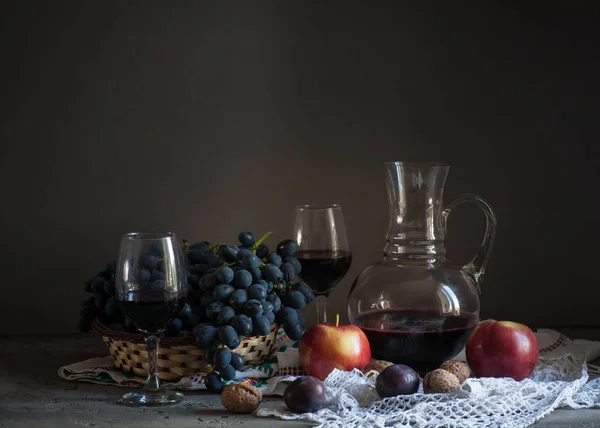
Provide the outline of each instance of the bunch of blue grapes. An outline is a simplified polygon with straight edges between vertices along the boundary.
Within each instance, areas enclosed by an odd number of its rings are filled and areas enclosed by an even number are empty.
[[[312,288],[297,279],[301,271],[301,264],[294,255],[297,246],[293,240],[288,239],[280,242],[272,252],[264,242],[270,233],[257,240],[251,232],[241,232],[238,237],[241,245],[223,244],[213,245],[205,241],[186,247],[185,252],[188,263],[188,300],[191,305],[192,315],[198,323],[193,329],[196,344],[204,350],[205,359],[214,369],[206,378],[205,382],[208,389],[214,392],[221,392],[224,380],[233,380],[237,371],[242,371],[245,363],[242,356],[234,352],[244,337],[255,335],[268,335],[274,324],[282,325],[287,335],[294,340],[299,340],[304,330],[304,318],[299,310],[314,299]]]

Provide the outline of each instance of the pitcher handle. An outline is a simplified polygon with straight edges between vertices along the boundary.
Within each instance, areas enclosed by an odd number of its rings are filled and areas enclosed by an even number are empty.
[[[481,293],[480,287],[484,277],[485,269],[490,257],[495,238],[497,222],[495,213],[489,203],[479,196],[472,194],[462,194],[452,200],[447,204],[442,213],[443,225],[444,231],[446,230],[447,218],[453,208],[465,202],[470,202],[475,203],[478,207],[482,209],[486,217],[486,231],[479,251],[471,261],[461,268],[474,278],[478,292]]]

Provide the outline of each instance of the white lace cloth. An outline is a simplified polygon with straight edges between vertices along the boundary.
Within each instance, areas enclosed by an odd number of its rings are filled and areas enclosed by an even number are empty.
[[[417,394],[393,397],[380,400],[374,388],[377,372],[370,372],[364,376],[360,371],[346,372],[335,369],[324,382],[327,389],[327,406],[315,413],[293,414],[283,405],[277,408],[258,410],[258,416],[265,417],[273,416],[283,419],[299,419],[317,422],[321,428],[380,427],[409,427],[413,428],[432,427],[527,427],[559,407],[569,407],[574,409],[600,407],[600,378],[589,380],[585,356],[568,354],[552,358],[542,358],[531,377],[518,382],[509,378],[468,378],[457,392],[446,394],[422,394],[422,386]]]

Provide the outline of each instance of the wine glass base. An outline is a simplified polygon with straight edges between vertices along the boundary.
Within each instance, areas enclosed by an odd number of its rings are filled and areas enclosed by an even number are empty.
[[[178,392],[170,391],[161,391],[153,392],[144,391],[140,392],[133,392],[125,394],[117,401],[120,404],[131,406],[164,406],[177,404],[182,402],[184,398],[184,395]]]

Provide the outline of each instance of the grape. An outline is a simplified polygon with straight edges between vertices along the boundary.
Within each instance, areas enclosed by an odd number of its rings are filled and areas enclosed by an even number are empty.
[[[114,274],[116,271],[116,261],[111,262],[113,263],[108,263],[105,267],[105,272],[108,274]]]
[[[248,289],[248,297],[251,299],[255,299],[261,301],[265,299],[267,294],[266,290],[262,285],[256,284],[252,284]]]
[[[231,324],[239,335],[243,337],[251,333],[253,328],[252,319],[246,315],[240,314],[235,317]]]
[[[222,267],[225,263],[221,260],[219,258],[215,258],[206,265],[212,268],[217,268]]]
[[[298,320],[298,324],[303,327],[305,326],[305,318],[301,311],[297,311]]]
[[[271,328],[268,320],[264,315],[259,315],[252,318],[253,330],[252,329],[253,334],[260,336],[267,335],[269,334]]]
[[[151,279],[151,271],[145,268],[139,268],[137,274],[137,278],[139,282],[149,282]]]
[[[199,283],[199,288],[203,291],[211,291],[216,285],[218,281],[217,276],[214,274],[206,274],[201,280]]]
[[[290,263],[294,268],[297,275],[300,274],[300,273],[302,269],[300,261],[295,257],[293,256],[287,256],[283,258],[283,262],[286,263]]]
[[[262,276],[262,271],[257,267],[253,268],[250,271],[252,275],[253,281],[256,282],[262,279],[263,275]]]
[[[268,263],[270,264],[266,264],[263,268],[262,271],[264,278],[268,281],[275,282],[280,280],[283,278],[283,274],[279,268],[273,264]]]
[[[304,295],[307,304],[311,303],[314,299],[314,293],[310,286],[304,282],[300,282],[297,286],[296,289]]]
[[[213,299],[216,303],[218,301],[224,303],[228,303],[231,295],[235,289],[229,284],[219,284],[213,289],[212,294]]]
[[[97,310],[95,305],[95,301],[94,297],[90,297],[90,298],[85,300],[81,302],[80,313],[81,318],[90,322],[96,317],[96,312]]]
[[[163,289],[163,291],[166,287],[166,284],[164,280],[158,279],[156,280],[155,280],[151,283],[149,285],[151,289],[160,290],[158,289]]]
[[[239,344],[239,339],[238,335],[236,331],[232,326],[226,325],[227,326],[222,326],[218,328],[218,338],[221,343],[231,349],[235,349]],[[237,341],[237,346],[236,344]]]
[[[210,251],[210,244],[207,240],[202,242],[193,244],[189,248],[190,252],[192,250],[198,250],[203,253],[211,252]]]
[[[256,249],[256,256],[262,259],[268,255],[269,251],[269,250],[268,246],[264,244],[260,244]]]
[[[376,380],[376,390],[381,398],[391,397],[399,395],[406,395],[415,393],[419,390],[420,380],[419,376],[411,367],[401,364],[396,364],[388,367],[380,373]]]
[[[199,316],[194,313],[193,313],[183,319],[184,325],[187,329],[192,329],[197,326],[200,321],[200,320]]]
[[[199,329],[194,329],[195,338],[197,346],[201,348],[207,349],[211,347],[216,342],[217,336],[217,328],[211,325],[206,325]]]
[[[165,261],[164,259],[160,259],[158,263],[157,270],[164,273],[165,271],[166,266],[165,265]]]
[[[103,288],[105,293],[109,294],[110,296],[114,296],[115,294],[115,286],[114,282],[112,282],[106,281]]]
[[[235,370],[232,365],[227,365],[226,367],[219,369],[219,372],[221,376],[224,380],[233,380],[235,377]]]
[[[118,310],[117,303],[116,299],[114,297],[110,297],[107,301],[104,308],[104,313],[105,311],[106,316],[110,318],[115,316],[116,315]]]
[[[195,311],[204,313],[210,304],[213,303],[212,297],[212,293],[202,293],[199,304],[199,311]]]
[[[235,370],[239,371],[243,371],[243,370],[245,366],[245,362],[244,358],[240,354],[234,353],[232,353],[232,356],[230,364],[234,367]]]
[[[236,258],[238,251],[239,253],[239,248],[233,245],[229,244],[225,244],[225,245],[220,246],[218,250],[217,251],[217,255],[222,259],[228,262],[234,262],[238,259]]]
[[[205,376],[204,382],[208,390],[214,393],[220,393],[222,389],[223,386],[221,378],[217,373],[213,372],[211,372]]]
[[[244,305],[248,299],[248,294],[246,290],[242,289],[237,289],[231,294],[230,298],[229,303],[234,310],[239,311],[243,310]]]
[[[103,291],[105,283],[107,282],[105,278],[101,276],[96,276],[91,280],[91,284],[89,288],[90,288],[91,292]]]
[[[218,316],[221,310],[224,305],[220,302],[214,302],[210,304],[206,310],[205,314],[207,318],[211,320],[215,320]]]
[[[236,288],[248,288],[252,283],[252,275],[246,270],[242,269],[235,272],[234,279],[234,284]]]
[[[300,340],[303,334],[303,328],[304,327],[299,324],[297,324],[291,327],[284,327],[286,333],[290,339],[295,341]]]
[[[234,277],[234,273],[232,269],[228,267],[222,267],[217,273],[217,278],[219,282],[228,284],[232,281]]]
[[[311,413],[320,410],[324,405],[326,397],[326,390],[324,385],[318,378],[311,376],[302,376],[293,381],[284,391],[284,401],[287,407],[292,411],[296,413]]]
[[[290,256],[294,254],[297,248],[296,242],[290,239],[288,239],[281,241],[277,246],[277,252],[280,256],[284,257],[286,256]]]
[[[240,249],[236,255],[236,259],[239,261],[240,261],[247,255],[251,255],[253,254],[252,251],[251,251],[246,248],[244,248],[240,247]]]
[[[217,320],[218,324],[222,325],[226,325],[230,323],[233,319],[235,316],[235,312],[233,308],[229,306],[224,306],[221,310],[217,318]]]
[[[198,275],[190,274],[187,276],[188,280],[188,284],[194,288],[198,288],[199,278],[199,276]]]
[[[191,274],[197,275],[201,277],[205,274],[207,269],[208,269],[206,264],[205,264],[199,263],[201,264],[196,264],[190,267],[188,270]]]
[[[212,253],[205,253],[194,263],[203,263],[207,265],[208,266],[215,266],[215,263],[221,262],[217,255],[216,255]]]
[[[296,274],[295,270],[292,264],[286,262],[281,265],[280,268],[286,280],[291,281],[295,278]]]
[[[306,299],[303,294],[299,291],[295,290],[290,290],[286,295],[282,296],[282,301],[283,305],[291,308],[298,309],[302,309],[306,304]]]
[[[298,323],[298,311],[292,308],[288,307],[284,307],[278,312],[277,317],[278,322],[285,327],[292,327]]]
[[[154,269],[151,273],[151,280],[165,280],[165,274],[159,270],[158,269]]]
[[[244,306],[244,313],[250,317],[254,317],[262,314],[263,308],[262,310],[262,305],[260,301],[255,299],[249,299]]]
[[[162,256],[164,253],[162,242],[153,242],[150,247],[149,251],[155,255],[160,256]]]
[[[278,267],[282,264],[282,259],[280,255],[275,252],[270,252],[267,257],[266,262],[274,265]]]
[[[277,295],[271,294],[266,297],[266,301],[272,304],[272,311],[274,312],[278,312],[281,308],[281,303],[280,299]]]
[[[269,324],[272,324],[274,322],[275,318],[275,314],[271,311],[265,312],[264,310],[263,314],[267,319],[269,322]]]
[[[141,261],[141,265],[147,269],[147,270],[151,271],[157,268],[158,266],[159,259],[156,255],[150,254],[145,254],[144,256],[143,254]]]
[[[251,232],[241,232],[238,236],[238,238],[241,244],[245,246],[251,246],[255,244],[256,240],[254,236]]]
[[[207,264],[207,269],[205,273],[205,275],[212,274],[216,274],[218,270],[217,267],[209,267]]]
[[[96,291],[92,294],[94,295],[94,302],[97,309],[101,311],[104,311],[107,300],[108,301],[109,297],[107,294],[102,291]]]
[[[255,268],[259,266],[260,260],[255,254],[250,253],[245,255],[244,256],[241,261],[241,266],[245,269],[249,270]]]
[[[170,320],[167,325],[167,330],[171,335],[175,335],[180,332],[183,326],[183,324],[182,320],[178,318],[173,318],[175,319]]]
[[[225,367],[231,363],[232,358],[232,354],[230,350],[226,348],[220,348],[216,350],[213,356],[213,365],[219,369]]]
[[[263,313],[268,312],[272,312],[273,310],[273,305],[269,302],[265,300],[260,302],[262,303],[261,304],[263,309]]]
[[[123,324],[118,323],[114,323],[109,326],[110,329],[114,331],[119,331],[124,332],[125,330],[125,328]]]
[[[268,283],[267,281],[263,279],[260,279],[256,281],[256,284],[262,285],[265,289],[266,290],[268,290]]]
[[[207,363],[212,364],[213,358],[215,353],[217,349],[215,345],[203,349],[203,355],[204,359]]]

